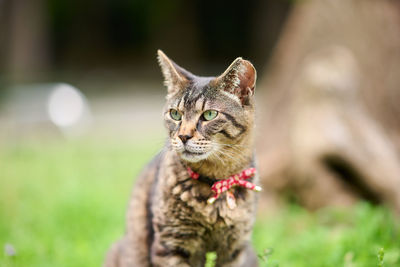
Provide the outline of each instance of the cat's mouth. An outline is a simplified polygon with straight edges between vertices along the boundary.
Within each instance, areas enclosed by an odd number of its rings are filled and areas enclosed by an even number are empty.
[[[209,156],[209,152],[196,152],[190,151],[185,149],[185,150],[181,152],[181,158],[187,161],[192,162],[197,162],[205,159]]]
[[[186,150],[185,149],[182,153],[182,154],[195,156],[199,156],[205,154],[204,152],[193,152]]]

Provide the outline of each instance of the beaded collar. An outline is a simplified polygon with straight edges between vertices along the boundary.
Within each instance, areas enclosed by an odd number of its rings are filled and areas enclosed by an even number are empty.
[[[187,167],[188,175],[193,179],[198,180],[202,180],[211,186],[211,190],[214,192],[214,196],[211,197],[206,201],[210,204],[214,203],[217,198],[224,192],[228,191],[231,188],[237,186],[243,187],[248,189],[253,190],[258,192],[262,190],[262,188],[246,180],[254,176],[256,169],[252,167],[244,170],[237,174],[232,175],[227,178],[222,180],[214,181],[209,178],[204,179],[204,177],[199,174],[195,172],[189,167]],[[236,206],[234,197],[232,193],[228,192],[227,199],[229,207]]]

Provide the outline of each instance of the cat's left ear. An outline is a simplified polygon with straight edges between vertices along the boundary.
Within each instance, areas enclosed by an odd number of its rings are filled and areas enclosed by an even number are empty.
[[[161,68],[164,79],[164,83],[168,90],[168,94],[174,94],[183,88],[194,75],[179,66],[165,55],[161,50],[157,50],[159,64]]]
[[[223,74],[216,78],[215,82],[219,89],[234,95],[238,97],[242,105],[248,105],[250,102],[250,98],[254,95],[256,79],[257,74],[255,68],[250,62],[239,57],[240,58],[235,59],[231,65],[227,69]]]

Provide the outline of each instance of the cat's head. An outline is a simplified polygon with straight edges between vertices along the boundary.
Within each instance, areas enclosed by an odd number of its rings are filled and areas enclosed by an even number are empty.
[[[193,74],[180,67],[159,50],[158,58],[165,80],[165,84],[168,89],[167,100],[164,112],[165,124],[169,134],[171,146],[183,160],[190,162],[197,162],[207,159],[222,159],[228,156],[234,157],[235,151],[239,154],[247,143],[245,141],[250,139],[254,121],[254,94],[256,78],[256,70],[250,62],[241,58],[234,60],[224,73],[217,77],[200,77]]]

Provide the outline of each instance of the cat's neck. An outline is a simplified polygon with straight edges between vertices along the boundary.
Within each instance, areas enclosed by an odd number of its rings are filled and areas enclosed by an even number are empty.
[[[185,165],[189,167],[194,171],[200,174],[200,175],[209,177],[217,180],[224,179],[234,174],[238,173],[247,168],[253,167],[254,163],[254,159],[253,142],[252,138],[248,138],[248,139],[236,144],[226,145],[224,148],[224,152],[215,155],[211,155],[209,158],[196,163],[190,162],[185,162]]]

